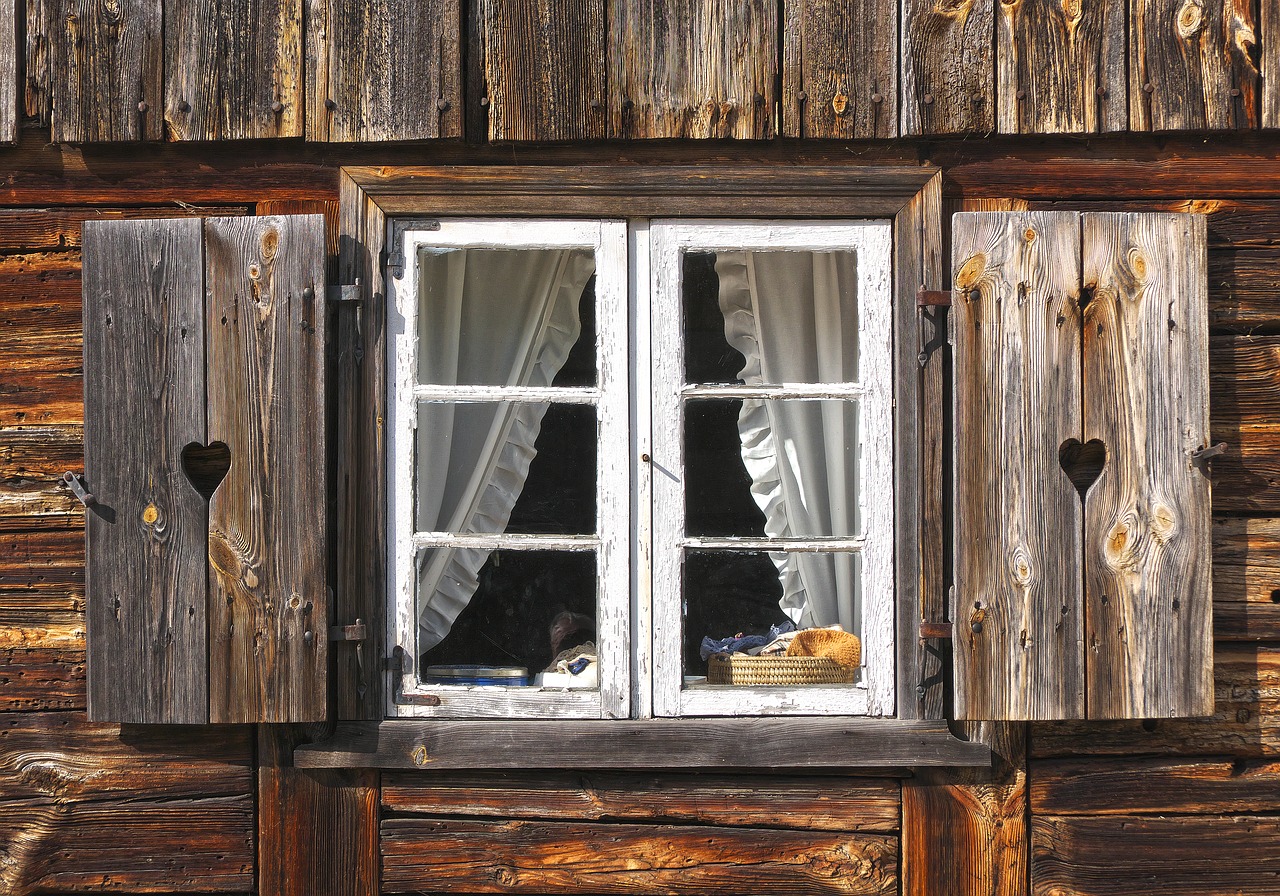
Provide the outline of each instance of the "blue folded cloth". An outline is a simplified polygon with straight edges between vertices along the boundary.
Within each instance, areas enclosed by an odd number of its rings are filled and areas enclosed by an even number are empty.
[[[795,626],[789,620],[771,627],[767,635],[749,635],[739,634],[728,638],[714,639],[705,635],[700,646],[700,657],[705,662],[712,654],[726,654],[745,653],[754,648],[762,647],[784,634],[795,630]]]

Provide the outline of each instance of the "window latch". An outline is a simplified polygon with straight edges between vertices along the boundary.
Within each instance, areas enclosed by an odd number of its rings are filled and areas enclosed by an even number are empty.
[[[337,305],[344,305],[357,304],[363,302],[363,294],[361,280],[357,277],[354,284],[329,285],[326,289],[326,298],[329,303]]]
[[[71,471],[65,471],[62,477],[63,481],[67,484],[75,495],[86,508],[90,507],[97,503],[96,497],[85,488],[79,476]]]
[[[940,308],[949,308],[952,303],[952,292],[948,290],[929,290],[921,286],[917,291],[916,297],[919,322],[919,339],[920,351],[918,357],[918,363],[922,368],[926,366],[933,351],[940,347],[945,340],[945,331],[942,325],[943,320]],[[933,324],[932,336],[926,335],[926,319]]]

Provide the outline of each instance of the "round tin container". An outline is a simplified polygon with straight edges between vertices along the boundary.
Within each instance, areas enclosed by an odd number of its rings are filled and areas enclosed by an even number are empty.
[[[524,686],[528,684],[528,670],[523,667],[461,664],[463,665],[437,665],[426,667],[423,683],[431,684]]]

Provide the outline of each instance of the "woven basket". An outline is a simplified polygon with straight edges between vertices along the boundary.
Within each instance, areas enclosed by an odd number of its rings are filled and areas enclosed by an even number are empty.
[[[830,658],[822,657],[762,656],[713,654],[708,660],[708,684],[748,685],[803,685],[852,683],[855,679],[857,669],[840,665]]]

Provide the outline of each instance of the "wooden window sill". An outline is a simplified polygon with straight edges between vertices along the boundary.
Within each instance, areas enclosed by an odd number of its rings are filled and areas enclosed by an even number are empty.
[[[339,723],[331,738],[295,749],[294,766],[305,768],[478,769],[795,769],[989,767],[993,757],[988,745],[956,739],[943,721],[910,721],[841,717],[773,717],[708,719],[490,721],[486,720],[396,720]]]

